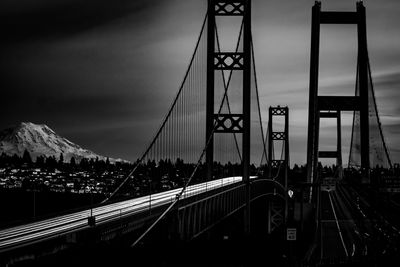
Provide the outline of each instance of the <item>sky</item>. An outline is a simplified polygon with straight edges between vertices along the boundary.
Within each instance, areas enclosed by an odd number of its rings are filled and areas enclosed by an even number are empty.
[[[0,47],[0,85],[1,89],[0,128],[5,128],[23,121],[46,124],[62,136],[101,155],[135,161],[157,129],[180,85],[194,48],[207,7],[207,0],[59,0],[2,0],[0,4],[0,29],[2,36]],[[306,160],[309,73],[312,0],[252,0],[252,29],[263,120],[267,120],[268,106],[287,105],[290,109],[290,146],[292,163],[304,164]],[[394,162],[400,162],[400,90],[400,19],[398,15],[400,4],[399,0],[364,0],[367,13],[367,31],[368,47],[375,92],[384,132]],[[357,49],[356,27],[352,25],[321,25],[320,67],[320,94],[349,95],[354,94]],[[334,123],[323,121],[321,132],[321,149],[335,148]],[[324,0],[322,4],[322,10],[355,11],[356,0]],[[343,118],[343,149],[346,155],[350,138],[351,113],[344,113]]]

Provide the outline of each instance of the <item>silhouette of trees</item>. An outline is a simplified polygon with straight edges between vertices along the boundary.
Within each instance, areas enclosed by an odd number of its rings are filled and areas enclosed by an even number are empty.
[[[14,154],[11,159],[11,164],[14,168],[15,167],[22,165],[22,161],[20,157],[16,154]]]
[[[32,159],[29,152],[28,153],[27,149],[25,149],[22,157],[22,162],[24,163],[28,163],[26,164],[31,165],[32,163]]]
[[[0,156],[0,164],[1,166],[5,166],[7,158],[7,155],[3,152]]]
[[[109,158],[85,158],[79,159],[79,165],[76,158],[72,157],[69,162],[65,162],[64,156],[61,152],[58,159],[54,156],[47,157],[38,155],[33,163],[31,156],[26,149],[21,157],[17,155],[8,155],[3,152],[0,156],[0,168],[24,168],[28,167],[45,169],[52,172],[57,169],[61,171],[61,175],[68,177],[65,173],[80,172],[84,171],[83,180],[88,179],[94,179],[101,184],[104,184],[105,192],[110,192],[119,185],[119,181],[133,169],[133,166],[138,165],[136,170],[125,189],[125,195],[137,196],[138,192],[154,192],[171,189],[179,186],[183,186],[188,180],[196,167],[196,163],[188,163],[179,157],[175,160],[167,159],[162,159],[157,162],[153,160],[149,160],[141,163],[137,162],[135,164],[120,162],[111,165]],[[228,163],[214,162],[213,167],[214,175],[214,179],[218,179],[223,177],[242,176],[242,167],[240,163]],[[400,167],[398,164],[392,169],[384,169],[381,165],[371,169],[371,180],[377,183],[387,176],[395,174],[400,177]],[[293,183],[306,182],[307,166],[295,164],[289,171],[288,176],[288,183]],[[206,177],[207,167],[205,163],[201,163],[193,177],[191,184],[202,182],[206,181]],[[250,174],[268,178],[269,168],[266,164],[258,168],[253,163],[250,167]],[[338,166],[323,166],[319,163],[319,172],[322,177],[328,177],[334,175]],[[345,175],[352,171],[357,173],[351,177],[356,177],[358,170],[345,170]]]
[[[64,162],[64,158],[63,153],[60,153],[58,164],[60,166],[62,166]]]
[[[71,167],[75,167],[76,166],[76,162],[75,157],[71,157],[70,161],[70,165]]]
[[[41,155],[40,157],[39,155],[36,159],[36,166],[40,168],[44,168],[45,166],[45,157]]]
[[[49,156],[51,157],[47,157],[46,160],[46,168],[50,170],[55,170],[57,167],[57,161],[55,157],[53,156]]]

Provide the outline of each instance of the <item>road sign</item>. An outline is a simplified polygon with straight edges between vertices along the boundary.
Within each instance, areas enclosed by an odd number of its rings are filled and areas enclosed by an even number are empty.
[[[290,241],[296,241],[297,236],[297,232],[296,228],[287,228],[287,240]]]

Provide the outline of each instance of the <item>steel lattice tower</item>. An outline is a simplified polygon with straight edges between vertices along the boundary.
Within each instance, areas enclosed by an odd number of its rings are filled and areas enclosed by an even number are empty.
[[[284,188],[285,194],[287,191],[287,184],[289,165],[289,111],[288,107],[276,106],[278,107],[270,107],[269,110],[268,133],[268,159],[269,173],[268,177],[277,181]],[[281,225],[287,221],[287,203],[280,201],[272,200],[269,202],[268,213],[268,232],[271,233]],[[284,127],[283,131],[274,131],[273,126],[273,117],[284,117]],[[274,145],[275,142],[281,142],[284,150],[281,158],[277,159],[275,158]],[[273,171],[276,170],[276,177],[274,176]]]
[[[206,152],[207,178],[209,180],[213,178],[213,168],[214,148],[213,139],[215,133],[242,134],[242,157],[243,179],[249,191],[250,161],[250,117],[251,112],[250,108],[251,90],[251,0],[208,0],[208,6],[207,65],[207,78],[206,131],[206,138],[207,148]],[[215,70],[242,71],[243,75],[243,91],[242,114],[215,114],[214,103]],[[219,52],[215,52],[216,16],[243,16],[243,52],[235,52],[229,51]],[[247,206],[247,226],[245,231],[249,232],[249,210],[250,204],[248,191]]]

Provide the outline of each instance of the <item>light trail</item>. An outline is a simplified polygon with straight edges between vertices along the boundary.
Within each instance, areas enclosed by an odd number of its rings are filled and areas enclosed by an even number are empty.
[[[65,233],[89,228],[88,219],[91,213],[96,219],[96,224],[101,224],[145,211],[154,208],[160,207],[166,204],[171,203],[175,200],[176,196],[183,188],[177,188],[172,190],[110,204],[102,206],[52,218],[36,222],[0,230],[0,252],[21,246],[58,236]],[[180,199],[188,198],[203,193],[223,187],[241,182],[242,176],[235,176],[211,181],[199,184],[188,186]],[[257,178],[254,175],[251,179]]]

